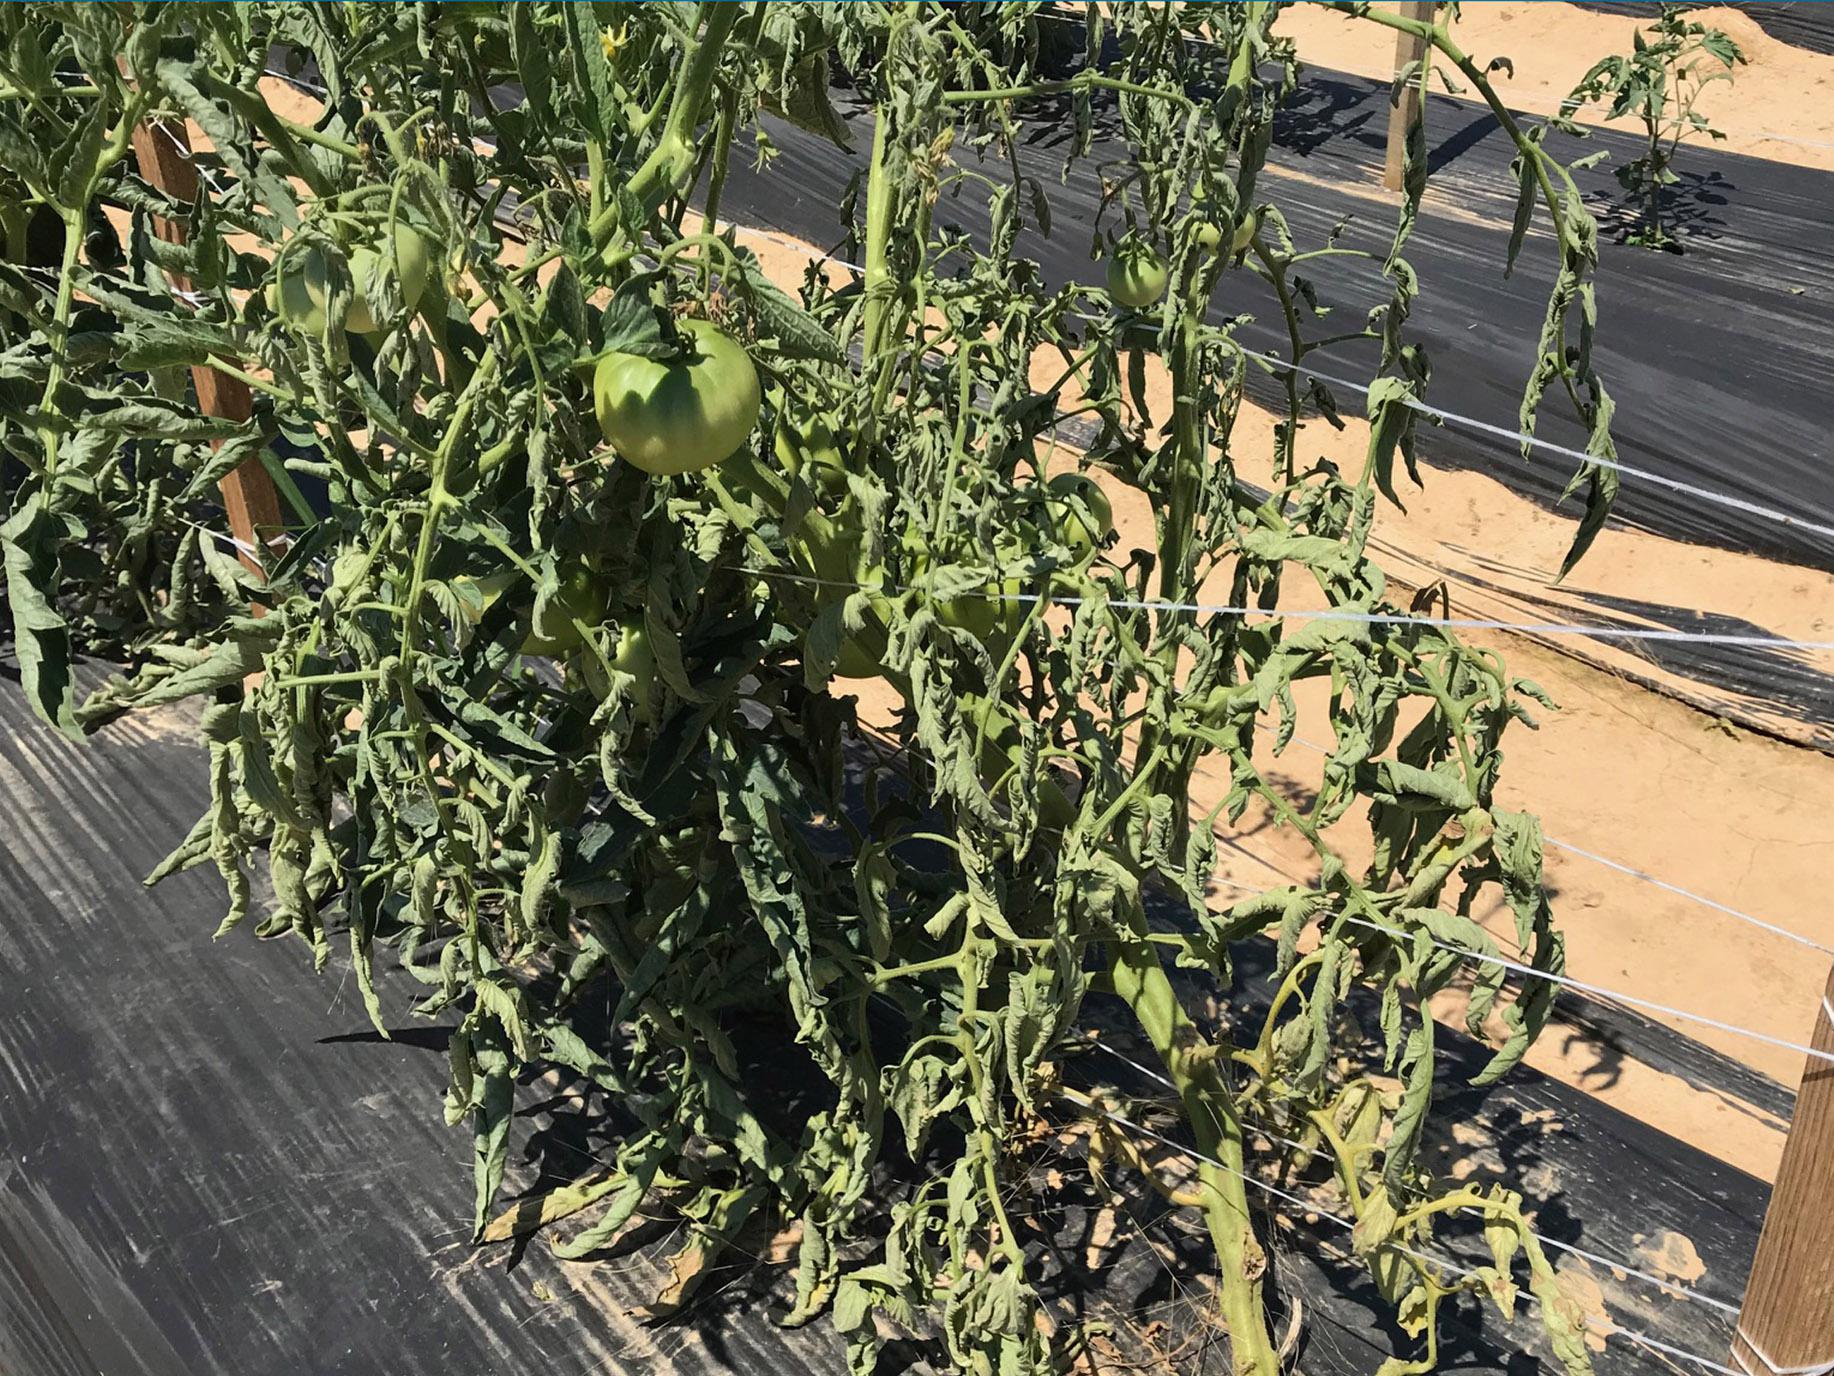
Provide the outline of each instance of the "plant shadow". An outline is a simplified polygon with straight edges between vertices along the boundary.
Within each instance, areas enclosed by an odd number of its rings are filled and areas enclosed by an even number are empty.
[[[1721,214],[1738,188],[1718,170],[1703,172],[1677,172],[1678,181],[1664,190],[1661,209],[1662,225],[1668,241],[1659,245],[1639,245],[1678,255],[1685,253],[1687,243],[1694,240],[1713,241],[1722,238],[1727,224]],[[1646,227],[1643,209],[1619,189],[1589,191],[1585,197],[1603,234],[1621,245],[1631,245]]]

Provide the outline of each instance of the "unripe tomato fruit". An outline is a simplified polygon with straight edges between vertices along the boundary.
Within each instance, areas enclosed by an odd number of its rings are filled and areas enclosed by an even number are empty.
[[[1243,252],[1251,243],[1257,228],[1257,219],[1254,213],[1250,212],[1235,229],[1231,244],[1231,254]]]
[[[424,297],[429,277],[431,256],[425,239],[410,226],[400,225],[395,232],[395,248],[399,290],[409,311],[416,309]],[[366,294],[370,279],[385,266],[384,249],[363,244],[354,249],[348,259],[352,288],[352,298],[344,322],[346,329],[359,334],[371,334],[379,329],[369,310]]]
[[[1206,221],[1198,225],[1193,236],[1198,247],[1207,252],[1213,252],[1218,249],[1222,241],[1222,231],[1216,223]]]
[[[634,622],[622,625],[609,657],[610,667],[632,676],[634,683],[631,690],[638,718],[647,721],[651,719],[654,702],[655,658],[644,625]],[[610,693],[610,685],[597,655],[585,650],[572,661],[592,694],[602,701]]]
[[[318,336],[323,334],[326,321],[323,305],[326,298],[329,274],[328,260],[321,245],[311,243],[288,252],[282,260],[280,277],[268,284],[265,293],[268,306],[284,323],[303,334]]]
[[[484,616],[519,576],[517,570],[509,568],[484,576],[461,575],[451,580],[455,587],[467,588],[476,594],[478,604],[474,609],[468,605],[463,607],[466,617],[474,624],[481,621]]]
[[[786,472],[793,476],[801,475],[816,491],[844,497],[848,490],[845,461],[828,416],[792,398],[786,398],[778,413],[773,439],[774,453]]]
[[[648,474],[659,476],[696,472],[722,462],[742,444],[755,426],[762,403],[758,372],[743,347],[705,320],[689,319],[677,323],[690,352],[675,359],[659,360],[614,353],[600,362],[594,377],[595,410],[604,437],[622,458]]]
[[[997,653],[1004,649],[1004,644],[1016,636],[1030,606],[1017,597],[1024,589],[1017,578],[988,581],[981,590],[931,602],[937,616],[945,625],[967,631]],[[929,572],[933,558],[926,539],[919,531],[906,532],[904,546],[912,581],[921,580]]]
[[[593,570],[580,566],[564,579],[555,595],[534,609],[530,630],[521,647],[522,654],[559,658],[580,647],[583,640],[577,621],[591,627],[604,619],[609,592]]]
[[[1079,564],[1091,558],[1113,533],[1112,509],[1107,495],[1093,478],[1081,472],[1066,472],[1049,480],[1048,489],[1053,498],[1054,523],[1060,540],[1076,557]],[[1087,514],[1075,504],[1079,499]]]
[[[1138,240],[1127,240],[1118,245],[1110,259],[1107,271],[1108,294],[1117,302],[1132,309],[1142,309],[1153,304],[1164,294],[1168,280],[1168,271],[1164,262],[1152,247]]]
[[[891,624],[891,606],[889,597],[877,592],[869,592],[866,623],[860,631],[843,639],[833,666],[833,676],[842,679],[874,679],[882,676],[884,658],[889,645],[889,628]]]
[[[1029,609],[1029,604],[1019,598],[1024,590],[1019,579],[1009,578],[999,582],[990,582],[978,593],[970,593],[940,603],[937,608],[938,616],[945,624],[967,631],[997,654],[1017,635]]]
[[[862,644],[863,637],[849,637],[843,641],[833,669],[834,677],[842,679],[871,679],[880,677],[883,671],[882,653],[877,655],[866,645]],[[884,637],[874,637],[883,645]]]
[[[622,627],[611,657],[613,667],[632,676],[634,680],[633,691],[640,715],[648,718],[653,709],[656,668],[654,654],[643,625],[632,623]]]
[[[326,254],[319,244],[308,244],[286,255],[279,279],[266,287],[267,303],[285,323],[304,334],[319,336],[324,332],[330,289],[330,269]],[[354,333],[370,334],[378,330],[365,296],[371,279],[385,264],[381,249],[362,244],[351,251],[347,261],[351,279],[351,297],[342,324]],[[401,295],[411,311],[424,299],[430,273],[430,253],[426,240],[408,225],[397,226],[395,241]]]

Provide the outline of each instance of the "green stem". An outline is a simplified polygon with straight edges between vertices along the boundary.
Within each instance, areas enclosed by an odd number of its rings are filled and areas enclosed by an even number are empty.
[[[58,86],[43,94],[59,97],[74,97],[93,98],[102,94],[100,88],[94,85],[83,84],[81,85]],[[23,99],[36,102],[41,93],[10,84],[0,84],[0,100]]]
[[[500,355],[493,350],[486,355],[460,395],[450,423],[431,459],[430,490],[417,548],[404,612],[399,651],[403,673],[406,677],[416,646],[418,611],[437,530],[445,510],[455,502],[448,488],[452,456],[467,427],[482,392],[494,378],[500,366]]]
[[[886,342],[891,284],[887,252],[894,204],[886,172],[890,120],[882,109],[876,117],[867,183],[867,228],[863,282],[865,301],[862,365],[865,372],[889,376],[889,362],[881,358]],[[875,404],[863,419],[862,430],[869,432],[875,427],[878,408],[875,388]],[[901,25],[896,19],[886,50],[888,62]]]
[[[648,212],[672,192],[682,189],[679,184],[694,167],[693,135],[712,89],[722,50],[744,10],[736,4],[709,5],[707,22],[700,38],[692,44],[680,74],[657,146],[631,176],[626,189]],[[618,227],[619,203],[610,204],[592,218],[588,228],[595,249],[609,246]]]
[[[1184,1010],[1152,944],[1146,940],[1144,918],[1136,912],[1127,930],[1110,939],[1109,969],[1115,993],[1128,1003],[1177,1089],[1200,1156],[1196,1173],[1204,1196],[1202,1209],[1219,1262],[1222,1318],[1229,1333],[1236,1376],[1280,1376],[1279,1359],[1267,1327],[1262,1290],[1267,1258],[1256,1237],[1246,1195],[1244,1132],[1232,1091],[1217,1064],[1215,1047],[1204,1040]]]
[[[47,477],[56,471],[61,415],[55,396],[66,372],[68,328],[74,300],[74,272],[83,237],[88,205],[100,180],[127,154],[135,126],[151,97],[144,90],[136,91],[130,100],[107,144],[98,151],[89,175],[73,205],[57,207],[64,222],[65,232],[59,284],[49,336],[52,353],[39,409],[43,419],[37,430],[45,455],[42,471]]]
[[[310,686],[380,682],[386,675],[379,669],[287,676],[275,680],[274,685],[277,689],[286,690]]]
[[[56,406],[56,394],[64,376],[69,322],[74,298],[74,273],[78,252],[83,239],[81,211],[60,210],[64,223],[64,242],[58,290],[49,333],[51,356],[39,409],[42,418],[38,431],[44,452],[43,473],[48,477],[54,474],[57,466],[60,427],[56,419],[60,414]]]

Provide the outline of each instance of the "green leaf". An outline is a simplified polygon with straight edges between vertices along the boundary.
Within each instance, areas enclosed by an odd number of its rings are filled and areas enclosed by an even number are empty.
[[[830,333],[792,297],[768,278],[755,254],[743,247],[735,247],[731,252],[743,271],[743,288],[754,313],[756,329],[761,341],[774,342],[774,352],[789,358],[807,358],[840,366],[847,363],[848,357],[838,340]]]
[[[1511,276],[1531,222],[1539,185],[1534,158],[1519,152],[1510,165],[1518,179],[1518,189],[1507,248],[1504,274],[1505,278]]]
[[[69,138],[57,152],[55,163],[60,172],[57,194],[58,203],[72,212],[86,209],[91,192],[99,156],[103,148],[112,112],[107,102],[96,99],[78,120]]]
[[[530,0],[512,0],[506,7],[511,47],[519,79],[526,97],[526,108],[536,121],[544,121],[552,102],[550,65],[547,46],[540,41],[534,20],[535,6]],[[568,25],[571,39],[575,25]]]
[[[612,88],[612,75],[601,44],[598,20],[591,5],[569,4],[560,7],[565,20],[571,54],[577,71],[582,79],[575,89],[583,108],[584,124],[589,136],[605,147],[615,147],[619,138],[615,98]]]
[[[501,1026],[518,1061],[525,1064],[532,1062],[535,1058],[529,1037],[528,1016],[523,990],[505,977],[488,977],[477,980],[474,986],[479,1009],[490,1014]]]
[[[625,1146],[619,1153],[618,1184],[604,1213],[590,1226],[566,1241],[554,1245],[554,1256],[564,1260],[575,1260],[607,1247],[624,1228],[650,1191],[663,1162],[677,1145],[666,1134],[651,1132]]]
[[[60,578],[60,549],[72,535],[64,519],[51,512],[41,488],[18,501],[10,517],[0,527],[0,553],[4,559],[5,585],[22,685],[36,715],[74,739],[82,736],[74,710],[74,675],[68,624],[56,607]]]
[[[1393,462],[1397,448],[1412,428],[1417,415],[1412,406],[1412,392],[1406,379],[1385,375],[1374,380],[1368,391],[1367,412],[1370,419],[1370,433],[1366,462],[1378,489],[1398,508],[1405,509],[1393,486]]]
[[[675,349],[664,332],[662,314],[653,303],[652,296],[661,276],[655,273],[634,274],[619,288],[605,310],[601,322],[601,352],[606,353],[621,353],[650,358],[664,358],[672,355]]]
[[[482,1237],[489,1221],[490,1208],[501,1185],[507,1160],[508,1138],[514,1110],[514,1078],[501,1052],[487,1052],[478,1055],[480,1067],[484,1069],[479,1097],[474,1111],[474,1240]]]
[[[1583,484],[1587,489],[1586,507],[1555,581],[1561,581],[1585,554],[1610,515],[1620,488],[1619,471],[1615,468],[1589,463],[1576,472],[1562,492],[1562,500],[1571,495]],[[1586,452],[1595,457],[1615,461],[1616,451],[1609,429],[1614,413],[1614,404],[1601,386],[1597,390],[1592,429]]]

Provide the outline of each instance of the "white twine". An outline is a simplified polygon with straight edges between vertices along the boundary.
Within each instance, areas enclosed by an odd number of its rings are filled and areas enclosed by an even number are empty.
[[[1834,641],[1806,641],[1777,636],[1592,625],[1577,623],[1524,623],[1490,619],[1434,617],[1328,608],[1293,609],[1152,599],[1102,598],[1102,604],[1119,609],[1241,616],[1261,616],[1273,619],[1339,621],[1360,624],[1496,630],[1531,634],[1570,635],[1604,639],[1724,644],[1755,648],[1781,648],[1803,650],[1834,650]],[[891,583],[872,585],[777,570],[762,570],[758,574],[813,585],[901,595],[914,589]],[[996,602],[1025,604],[1044,602],[1074,608],[1094,599],[1025,592],[1011,593],[970,589],[954,595]]]
[[[1585,849],[1572,843],[1544,834],[1543,842],[1548,846],[1580,856],[1745,923],[1828,955],[1834,956],[1834,948],[1821,942],[1665,880],[1629,865]],[[1322,754],[1331,753],[1328,747],[1296,734],[1291,739],[1301,746]],[[1260,729],[1271,732],[1275,728],[1258,722]]]
[[[1403,396],[1403,403],[1417,412],[1437,421],[1450,421],[1530,447],[1537,447],[1587,464],[1620,472],[1706,501],[1817,534],[1834,536],[1834,525],[1808,520],[1726,493],[1553,442],[1526,431],[1516,430],[1428,405],[1411,396]],[[1290,370],[1367,395],[1369,386],[1297,363],[1241,347],[1242,354],[1279,370]]]
[[[1344,921],[1406,940],[1423,938],[1433,945],[1472,960],[1493,964],[1527,977],[1561,985],[1793,1051],[1834,1065],[1834,1053],[1692,1012],[1576,979],[1572,977],[1542,970],[1497,954],[1469,950],[1440,940],[1423,931],[1415,933],[1362,918],[1345,914]]]

